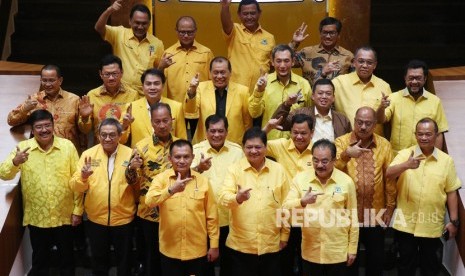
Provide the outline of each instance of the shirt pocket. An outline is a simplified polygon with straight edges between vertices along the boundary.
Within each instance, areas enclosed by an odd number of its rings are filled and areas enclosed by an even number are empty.
[[[172,211],[181,209],[182,201],[182,197],[180,193],[176,193],[174,194],[166,200],[166,205],[168,210]]]
[[[191,192],[189,196],[189,201],[188,208],[195,211],[202,211],[205,209],[204,204],[204,202],[206,194],[204,191],[195,190]]]

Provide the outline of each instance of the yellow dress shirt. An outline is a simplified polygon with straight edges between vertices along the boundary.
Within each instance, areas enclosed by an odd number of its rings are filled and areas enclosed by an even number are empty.
[[[279,163],[283,166],[286,172],[289,179],[291,179],[298,173],[312,168],[312,154],[311,150],[312,144],[311,144],[301,153],[296,149],[294,143],[291,139],[280,138],[273,140],[267,142],[267,155],[272,157]]]
[[[121,58],[122,61],[124,74],[122,79],[132,87],[138,91],[141,96],[144,96],[142,89],[141,76],[145,70],[152,68],[157,68],[164,52],[164,46],[162,41],[154,36],[150,32],[141,42],[134,35],[132,29],[121,26],[113,26],[105,25],[105,39],[112,46],[113,54]]]
[[[187,50],[181,46],[179,42],[176,43],[164,51],[168,55],[173,55],[171,59],[175,63],[164,70],[164,72],[166,79],[166,94],[167,98],[183,103],[185,98],[186,92],[189,88],[192,78],[199,72],[199,81],[208,81],[210,71],[209,69],[210,63],[214,56],[211,50],[195,40],[191,48]],[[198,118],[198,113],[191,114],[186,112],[185,117],[188,118]]]
[[[150,109],[145,97],[132,102],[132,115],[135,120],[131,123],[129,127],[121,136],[120,143],[125,144],[131,134],[131,147],[134,148],[137,143],[146,137],[151,137],[154,132],[151,124]],[[183,139],[187,139],[187,135],[182,104],[167,98],[161,97],[160,102],[168,104],[170,106],[173,119],[171,135]],[[127,107],[125,106],[123,116],[125,115]]]
[[[294,178],[288,195],[284,203],[284,207],[292,212],[300,211],[301,216],[293,216],[295,225],[302,225],[302,242],[301,246],[302,258],[307,261],[320,264],[329,264],[345,262],[348,254],[357,254],[357,250],[359,234],[357,214],[357,204],[355,186],[352,180],[349,176],[335,168],[330,178],[325,185],[322,185],[316,176],[314,170],[308,170],[299,174]],[[315,203],[309,204],[304,208],[301,205],[300,200],[308,191],[310,186],[315,193],[325,193],[322,195],[318,195]]]
[[[83,152],[77,166],[77,168],[70,182],[71,187],[74,191],[86,193],[84,207],[90,221],[101,225],[110,226],[116,226],[128,224],[133,220],[136,209],[134,188],[127,183],[125,175],[125,170],[128,165],[132,153],[132,149],[123,145],[118,145],[114,162],[114,168],[110,179],[108,173],[109,158],[100,143]],[[81,171],[84,165],[85,158],[91,158],[93,174],[84,182],[81,178]]]
[[[224,34],[228,49],[228,59],[230,60],[232,67],[232,73],[230,81],[238,83],[248,87],[250,95],[252,93],[256,82],[260,76],[260,69],[267,73],[270,68],[270,62],[271,52],[275,45],[275,39],[273,35],[265,30],[260,26],[258,28],[253,34],[242,24],[234,23],[232,31],[229,36]]]
[[[266,158],[264,167],[258,172],[252,167],[245,157],[229,167],[220,196],[220,204],[230,209],[229,234],[226,241],[226,245],[234,250],[248,254],[262,255],[264,254],[278,252],[280,241],[288,242],[289,234],[289,228],[286,226],[277,225],[277,212],[281,209],[285,198],[289,190],[289,183],[288,178],[284,169],[281,165]],[[236,196],[238,189],[238,184],[243,189],[253,188],[250,192],[250,198],[240,204],[236,200]]]
[[[249,110],[250,114],[254,119],[262,115],[263,115],[262,123],[262,127],[266,125],[269,119],[271,119],[278,106],[287,100],[288,96],[296,93],[301,89],[302,97],[300,102],[294,104],[291,108],[292,110],[306,106],[310,106],[311,102],[311,88],[307,80],[301,77],[296,74],[292,73],[288,84],[284,85],[279,81],[278,81],[276,72],[275,72],[268,75],[266,89],[262,92],[258,92],[256,86],[253,93],[249,98]],[[290,138],[289,131],[272,130],[267,134],[268,140],[280,138]]]
[[[357,190],[357,196],[358,216],[359,222],[364,223],[364,226],[370,226],[371,222],[374,218],[369,216],[365,218],[365,214],[371,214],[371,212],[365,213],[369,210],[375,209],[376,214],[382,209],[387,208],[391,213],[396,205],[396,187],[395,180],[389,180],[385,178],[385,173],[393,158],[393,154],[391,146],[388,140],[376,134],[373,134],[373,141],[369,148],[371,152],[364,152],[359,158],[351,158],[348,162],[344,162],[340,157],[342,153],[350,146],[356,144],[358,141],[354,133],[352,132],[339,137],[334,141],[337,148],[337,158],[336,167],[349,175],[355,183]]]
[[[36,110],[46,110],[53,114],[54,122],[54,134],[59,137],[65,138],[73,142],[73,143],[79,151],[81,148],[78,129],[79,103],[80,98],[76,95],[61,89],[60,90],[57,97],[54,101],[50,100],[44,90],[31,95],[31,99],[39,101],[34,109],[28,112],[24,112],[24,102],[14,109],[8,114],[8,124],[11,126],[16,126],[27,122],[31,113]]]
[[[396,215],[395,213],[393,228],[400,231],[412,234],[416,237],[436,238],[441,236],[444,226],[444,218],[446,210],[447,193],[457,190],[461,187],[461,182],[457,175],[453,159],[448,155],[435,147],[432,155],[420,162],[420,166],[416,169],[410,169],[403,172],[399,177],[397,181],[398,191]],[[414,152],[414,157],[425,157],[418,146],[414,146],[400,151],[391,164],[391,166],[403,163],[409,158],[412,152]]]
[[[123,83],[121,83],[118,93],[114,96],[108,93],[106,89],[103,85],[88,92],[87,95],[91,104],[93,104],[93,112],[85,123],[83,122],[81,116],[79,116],[79,127],[82,132],[86,134],[90,132],[93,127],[94,130],[94,144],[98,144],[98,127],[101,121],[107,118],[114,118],[121,122],[122,118],[122,115],[125,110],[123,110],[127,103],[132,102],[142,97],[136,91],[129,86]]]
[[[199,164],[202,152],[206,158],[212,157],[211,162],[211,166],[209,170],[203,172],[202,175],[208,178],[210,181],[211,186],[217,202],[219,201],[219,195],[224,183],[225,176],[227,172],[226,168],[244,157],[243,149],[237,144],[226,140],[223,147],[218,151],[211,147],[208,140],[206,140],[194,145],[194,153],[195,157],[191,167],[195,167]],[[229,223],[229,210],[223,206],[218,204],[219,227],[227,226]]]
[[[391,137],[390,141],[394,151],[396,153],[401,150],[417,144],[415,136],[415,130],[417,122],[424,117],[429,117],[436,121],[438,125],[439,132],[444,132],[448,131],[448,124],[441,101],[437,96],[425,90],[416,102],[406,88],[390,95],[390,104],[385,111],[386,120],[391,122]]]
[[[83,211],[83,193],[74,193],[69,186],[69,182],[76,169],[76,164],[79,158],[76,150],[72,143],[65,139],[55,136],[52,147],[46,152],[40,147],[34,138],[23,141],[18,144],[20,151],[30,147],[28,159],[26,162],[18,166],[14,166],[12,161],[17,152],[16,147],[0,165],[0,178],[4,180],[12,180],[19,171],[21,172],[21,185],[23,208],[23,226],[31,225],[43,228],[55,227],[71,224],[71,215],[82,215]]]
[[[226,110],[225,114],[229,123],[227,139],[235,143],[241,144],[242,142],[243,135],[248,128],[252,127],[252,121],[248,109],[248,98],[249,96],[247,87],[230,81],[227,88]],[[212,81],[206,81],[200,83],[197,89],[196,97],[189,99],[187,95],[184,107],[186,113],[192,113],[199,112],[199,121],[193,139],[193,143],[196,144],[206,139],[206,132],[205,121],[207,117],[216,113],[216,107],[215,88]]]
[[[338,76],[332,80],[335,87],[335,106],[336,110],[344,114],[350,121],[352,126],[354,126],[354,120],[356,112],[360,107],[367,106],[377,110],[381,102],[382,94],[389,95],[392,93],[391,89],[388,83],[372,74],[371,80],[365,85],[359,78],[356,72],[353,72],[348,74]],[[377,124],[375,132],[383,137],[383,129],[382,124]]]
[[[177,178],[172,168],[159,174],[153,179],[152,184],[146,196],[146,204],[152,208],[158,206],[160,213],[160,227],[159,229],[160,251],[163,255],[173,258],[183,260],[190,260],[206,256],[207,252],[207,238],[208,236],[211,248],[218,248],[219,240],[219,232],[217,206],[214,195],[207,178],[192,170],[191,173],[192,180],[186,183],[184,191],[176,193],[172,195],[168,192],[169,187],[174,184]]]
[[[139,169],[140,173],[140,176],[138,180],[139,188],[139,202],[137,212],[138,217],[151,221],[159,222],[159,213],[157,208],[149,208],[145,202],[146,195],[155,176],[164,171],[172,167],[171,163],[168,158],[169,152],[169,148],[173,141],[179,140],[175,137],[166,143],[159,141],[155,145],[154,140],[158,140],[153,136],[150,137],[147,137],[138,142],[135,147],[143,160],[143,166]]]

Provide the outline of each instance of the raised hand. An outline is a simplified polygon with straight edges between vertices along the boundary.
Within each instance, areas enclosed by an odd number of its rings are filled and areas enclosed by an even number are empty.
[[[159,69],[163,70],[163,69],[167,68],[173,64],[176,63],[172,60],[172,56],[173,58],[174,54],[169,54],[165,52],[162,57],[159,65]]]
[[[81,179],[85,181],[86,180],[93,174],[92,165],[91,167],[92,162],[91,161],[91,157],[85,157],[83,169],[82,167],[81,172]]]
[[[362,141],[360,139],[357,143],[352,146],[349,146],[346,150],[347,155],[351,158],[357,158],[361,156],[364,152],[370,152],[371,150],[360,146]]]
[[[303,96],[300,88],[299,91],[297,93],[289,95],[285,102],[285,105],[289,107],[296,103],[301,99],[302,99]]]
[[[187,92],[189,97],[191,99],[195,97],[197,90],[197,88],[199,84],[199,77],[200,77],[199,73],[195,73],[197,74],[191,79],[189,88]]]
[[[322,195],[325,194],[321,192],[319,193],[313,193],[312,191],[312,187],[309,187],[309,189],[301,199],[301,203],[302,207],[304,207],[308,204],[312,204],[316,202],[317,198],[318,195]]]
[[[182,174],[178,173],[178,176],[176,180],[172,186],[170,188],[171,193],[174,194],[178,192],[180,192],[184,191],[186,185],[186,183],[193,179],[190,177],[183,179],[181,179],[181,175]]]
[[[122,0],[117,0],[108,8],[110,9],[114,12],[115,12],[121,9],[122,5]]]
[[[130,160],[128,168],[132,170],[137,169],[141,167],[143,163],[143,159],[141,158],[139,153],[138,153],[136,149],[134,149],[132,155],[133,156]]]
[[[240,185],[238,185],[238,190],[236,196],[236,201],[240,204],[245,201],[249,199],[250,197],[250,192],[252,189],[253,188],[242,189]]]
[[[278,117],[280,118],[271,118],[267,123],[264,128],[265,132],[268,132],[272,130],[273,129],[281,130],[282,131],[283,129],[282,124],[281,126],[283,120],[283,116]]]
[[[80,99],[79,104],[79,115],[84,119],[88,118],[93,112],[93,109],[94,105],[90,103],[90,100],[88,96],[86,95],[85,95]]]
[[[306,39],[309,35],[310,34],[305,33],[307,28],[307,25],[304,21],[301,26],[294,32],[292,40],[293,40],[293,42],[298,44],[299,43]]]
[[[222,6],[229,7],[231,3],[231,0],[220,0],[220,1],[222,5]]]
[[[199,163],[197,167],[197,171],[201,173],[210,169],[211,165],[212,165],[211,161],[212,157],[205,158],[204,154],[202,153],[201,152],[201,157]]]
[[[386,93],[382,92],[381,91],[382,95],[380,106],[381,107],[384,109],[388,107],[390,104],[389,95],[385,95],[385,94]]]
[[[257,81],[257,89],[259,92],[263,92],[265,90],[267,83],[267,76],[268,74],[260,68],[260,76]]]
[[[409,170],[410,169],[417,169],[419,166],[421,161],[426,159],[424,158],[426,157],[413,157],[414,153],[413,151],[412,151],[407,161],[406,160],[406,164]]]
[[[123,125],[122,123],[123,130],[127,130],[129,126],[135,119],[132,115],[132,103],[130,103],[127,108],[126,113],[123,117]]]
[[[326,76],[334,72],[336,72],[340,71],[341,67],[340,62],[338,61],[329,61],[331,62],[327,62],[322,69],[322,73],[325,77]]]
[[[18,146],[16,146],[16,154],[12,161],[14,166],[18,166],[24,163],[28,160],[28,156],[29,154],[27,151],[31,148],[29,147],[28,147],[22,151],[20,150]]]
[[[24,104],[24,111],[28,112],[32,110],[37,106],[38,102],[35,98],[34,100],[31,95],[29,95]]]

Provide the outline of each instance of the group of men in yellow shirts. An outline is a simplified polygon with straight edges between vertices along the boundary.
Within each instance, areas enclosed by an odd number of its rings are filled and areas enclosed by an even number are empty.
[[[71,228],[81,223],[83,212],[87,214],[86,231],[89,238],[95,275],[106,275],[110,266],[110,244],[115,248],[118,275],[130,275],[129,257],[135,221],[141,241],[138,246],[145,275],[214,275],[214,263],[219,258],[221,275],[293,275],[296,253],[301,274],[308,275],[357,275],[359,242],[367,249],[366,275],[382,275],[384,232],[393,217],[400,250],[399,275],[414,275],[417,247],[421,250],[420,268],[425,275],[435,275],[439,266],[434,254],[443,230],[453,239],[459,227],[456,190],[461,187],[451,158],[441,151],[448,126],[440,100],[425,90],[427,65],[415,59],[406,66],[404,90],[392,94],[388,84],[373,74],[377,64],[377,54],[370,46],[362,46],[353,53],[336,44],[342,27],[339,20],[329,17],[320,22],[320,44],[294,51],[307,36],[305,23],[294,32],[291,43],[276,45],[274,37],[259,24],[261,9],[256,0],[242,0],[237,11],[241,24],[232,22],[229,0],[221,0],[221,22],[228,49],[228,57],[214,57],[211,50],[196,41],[197,26],[193,17],[183,15],[176,23],[178,42],[165,50],[162,41],[147,32],[151,17],[149,9],[139,3],[132,8],[128,28],[105,25],[111,14],[121,8],[122,0],[117,0],[100,15],[95,30],[112,45],[114,54],[102,58],[99,73],[104,84],[81,98],[61,89],[63,79],[58,66],[46,65],[41,72],[41,91],[32,95],[7,116],[11,126],[30,122],[34,138],[21,142],[0,167],[0,177],[11,178],[20,170],[24,205],[24,225],[29,227],[33,254],[32,275],[45,275],[49,267],[49,247],[55,243],[62,254],[61,272],[73,276]],[[383,137],[384,122],[391,122],[390,142]],[[263,117],[262,128],[252,127],[252,118]],[[451,222],[443,226],[446,202]],[[303,78],[290,70],[295,66],[302,67]],[[423,220],[425,216],[438,218],[435,223]]]

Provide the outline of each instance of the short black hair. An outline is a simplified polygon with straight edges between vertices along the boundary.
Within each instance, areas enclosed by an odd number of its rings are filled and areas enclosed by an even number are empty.
[[[210,127],[210,124],[215,124],[221,121],[223,121],[224,125],[226,130],[228,130],[228,119],[224,116],[217,114],[213,114],[209,116],[208,116],[205,121],[205,126],[207,131]]]
[[[272,50],[271,55],[272,59],[274,59],[277,52],[280,52],[289,51],[291,55],[291,58],[294,59],[295,55],[295,53],[293,49],[286,44],[277,44]]]
[[[370,51],[374,53],[373,54],[376,62],[378,60],[377,53],[372,46],[368,45],[364,45],[359,47],[355,50],[354,55],[354,59],[357,56],[358,52],[362,50],[366,51]]]
[[[256,5],[257,10],[260,14],[261,12],[261,10],[259,4],[256,0],[241,0],[240,4],[239,2],[238,11],[236,12],[240,13],[241,11],[242,6],[246,5],[250,5],[252,4]]]
[[[213,59],[210,63],[210,72],[212,69],[213,63],[221,63],[226,62],[228,65],[228,69],[231,73],[232,71],[232,67],[230,62],[226,57],[222,56],[218,56],[214,58]]]
[[[251,128],[250,128],[244,133],[242,141],[242,145],[244,146],[247,141],[255,138],[259,138],[263,143],[266,147],[267,143],[267,136],[266,134],[260,127],[256,126]]]
[[[117,129],[118,134],[121,134],[122,132],[122,126],[118,120],[114,118],[106,118],[99,124],[98,129],[99,134],[100,132],[102,127],[108,125],[112,125],[116,127]]]
[[[316,91],[316,87],[320,85],[329,85],[331,86],[333,90],[333,95],[335,92],[335,87],[331,80],[330,79],[326,79],[322,78],[323,79],[319,79],[313,84],[312,91],[314,92]]]
[[[33,111],[30,115],[27,122],[32,126],[33,126],[35,122],[43,120],[49,120],[53,123],[52,124],[54,123],[53,115],[48,111],[44,109],[40,109]]]
[[[170,117],[172,117],[171,107],[167,103],[157,102],[157,103],[150,105],[150,113],[153,118],[153,115],[154,111],[165,108],[166,109],[168,110]]]
[[[319,28],[319,32],[321,33],[324,26],[331,25],[336,25],[337,32],[340,33],[342,28],[342,25],[341,21],[333,17],[326,17],[320,21]]]
[[[337,150],[335,144],[329,140],[325,138],[321,139],[320,139],[315,142],[312,147],[312,156],[313,154],[315,149],[318,148],[322,149],[329,148],[330,150],[332,159],[335,159],[336,157],[336,152]]]
[[[423,61],[421,60],[413,59],[412,61],[411,59],[405,67],[404,73],[404,77],[406,76],[409,69],[417,69],[421,68],[423,71],[424,77],[428,77],[428,68],[427,64]]]
[[[420,119],[417,123],[415,128],[415,132],[416,132],[418,125],[424,123],[433,123],[435,132],[438,133],[439,131],[437,123],[434,119],[427,117]]]
[[[170,145],[169,152],[170,156],[172,155],[173,149],[174,147],[178,147],[189,146],[192,154],[193,152],[193,147],[191,143],[187,140],[183,139],[180,139],[175,141]]]
[[[130,12],[130,19],[132,19],[134,13],[137,11],[144,13],[148,15],[149,21],[151,21],[151,14],[150,10],[146,5],[142,4],[135,4],[132,8]]]
[[[60,78],[62,77],[62,72],[60,68],[56,65],[50,64],[48,64],[43,67],[42,66],[41,73],[42,76],[42,72],[46,70],[56,71],[57,77]]]
[[[103,67],[109,65],[114,64],[118,64],[120,70],[123,70],[122,63],[121,59],[117,56],[112,54],[107,54],[109,55],[105,55],[101,60],[100,65],[100,70],[103,70]]]
[[[311,132],[312,130],[313,132],[313,122],[312,118],[308,115],[304,114],[296,114],[292,117],[291,122],[291,127],[295,124],[297,123],[298,124],[302,123],[307,122],[309,128]]]
[[[141,83],[144,84],[146,76],[148,75],[152,75],[160,77],[162,84],[165,84],[166,78],[163,72],[163,71],[153,68],[146,70],[141,76]]]

